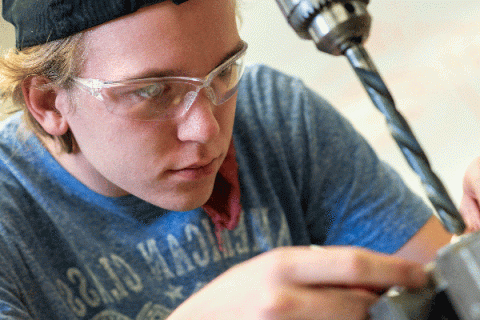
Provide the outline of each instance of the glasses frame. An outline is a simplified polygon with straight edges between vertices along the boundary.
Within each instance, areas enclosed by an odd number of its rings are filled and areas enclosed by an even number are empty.
[[[104,81],[97,79],[89,78],[73,77],[74,84],[100,101],[105,101],[101,91],[103,89],[117,87],[126,86],[143,82],[167,81],[184,82],[196,87],[195,96],[202,88],[209,88],[212,81],[224,70],[239,60],[243,58],[249,45],[243,39],[241,42],[242,46],[239,51],[218,66],[213,69],[209,74],[204,77],[167,76],[161,77],[142,78],[116,81]],[[220,102],[221,103],[216,103],[217,98],[212,96],[211,90],[207,90],[207,95],[214,105],[219,105],[227,101],[233,94]],[[239,82],[231,89],[233,93],[237,91]],[[193,102],[194,98],[185,108],[184,114],[189,108]],[[242,76],[243,74],[244,62],[242,61]],[[117,115],[113,112],[107,107],[107,110],[111,113]]]

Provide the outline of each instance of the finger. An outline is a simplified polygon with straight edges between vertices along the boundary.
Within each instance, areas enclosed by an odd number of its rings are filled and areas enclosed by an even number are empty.
[[[480,157],[470,163],[465,173],[463,180],[463,196],[460,205],[459,210],[465,221],[467,225],[467,229],[466,232],[471,232],[480,229],[480,209],[479,205],[480,193]]]
[[[378,300],[378,296],[368,291],[357,289],[350,289],[328,288],[303,287],[301,288],[295,288],[289,291],[284,292],[281,298],[281,303],[277,303],[275,308],[267,309],[266,318],[284,319],[293,320],[297,319],[304,320],[336,319],[361,320],[367,317],[369,308]]]
[[[480,229],[480,208],[477,200],[471,197],[470,195],[464,194],[460,202],[459,211],[465,221],[467,228],[466,232],[476,231]]]
[[[423,286],[427,280],[427,276],[421,264],[391,256],[377,253],[364,249],[348,247],[328,247],[324,250],[313,250],[306,247],[290,249],[279,252],[288,256],[280,258],[290,262],[282,270],[286,279],[295,282],[306,284],[313,284],[335,286],[346,286],[372,288],[385,288],[397,285],[412,287]]]
[[[463,180],[463,190],[464,194],[473,199],[480,199],[480,157],[470,163],[465,173]]]

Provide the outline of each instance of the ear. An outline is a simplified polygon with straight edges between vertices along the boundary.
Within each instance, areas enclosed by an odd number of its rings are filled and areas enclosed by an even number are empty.
[[[44,86],[52,81],[42,76],[31,76],[23,81],[22,88],[24,99],[28,109],[33,116],[43,128],[45,131],[53,136],[60,136],[64,134],[68,131],[68,124],[65,118],[59,110],[69,110],[68,105],[63,106],[63,104],[67,104],[68,100],[62,97],[65,93],[59,95],[59,89],[51,88],[47,88]],[[58,108],[60,103],[62,108]]]

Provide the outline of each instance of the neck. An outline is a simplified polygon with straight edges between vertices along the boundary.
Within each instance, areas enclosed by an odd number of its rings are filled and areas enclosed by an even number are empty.
[[[71,153],[67,153],[61,150],[61,149],[57,142],[51,139],[45,138],[41,138],[42,143],[59,164],[74,177],[93,191],[108,197],[116,197],[128,195],[129,193],[115,185],[104,177],[101,173],[96,170],[84,155],[78,147]]]

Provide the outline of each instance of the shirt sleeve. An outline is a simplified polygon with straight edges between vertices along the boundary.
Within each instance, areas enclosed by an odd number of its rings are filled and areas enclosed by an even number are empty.
[[[306,221],[311,231],[312,239],[316,243],[315,235],[323,233],[324,226],[329,225],[322,244],[356,245],[387,253],[394,253],[420,229],[431,215],[431,211],[416,194],[411,191],[397,173],[386,163],[380,160],[371,147],[346,119],[315,93],[304,87],[300,81],[292,84],[303,98],[305,116],[309,138],[308,159],[311,164],[306,197],[308,201],[306,213]],[[326,219],[317,219],[323,213]]]
[[[281,167],[276,174],[271,174],[274,186],[280,195],[286,183],[294,184],[295,196],[301,203],[304,225],[311,243],[326,245],[355,245],[386,253],[393,253],[403,246],[427,221],[432,213],[430,207],[425,204],[420,197],[410,190],[397,173],[387,164],[380,160],[368,143],[340,113],[315,92],[306,87],[301,80],[283,74],[267,67],[256,65],[249,72],[247,82],[251,82],[249,90],[252,91],[248,104],[258,105],[249,117],[255,119],[254,128],[260,127],[256,140],[252,139],[252,143],[263,143],[258,149],[267,154],[265,159],[274,159]],[[300,232],[294,225],[292,233]]]
[[[27,255],[22,248],[31,247],[31,243],[24,241],[32,233],[22,216],[30,211],[26,208],[31,204],[28,197],[22,192],[13,176],[9,174],[7,169],[2,164],[0,166],[0,244],[0,318],[10,320],[25,320],[38,319],[37,315],[33,306],[32,301],[36,301],[42,305],[47,305],[45,297],[39,288],[39,284],[31,275],[36,271],[31,268],[27,267],[28,262],[32,260],[32,257]],[[0,159],[5,156],[0,153]]]
[[[30,314],[27,306],[25,302],[28,298],[23,295],[20,283],[19,274],[16,274],[13,265],[15,258],[12,256],[7,248],[8,247],[2,239],[0,242],[0,319],[15,320],[29,320],[33,319]]]

